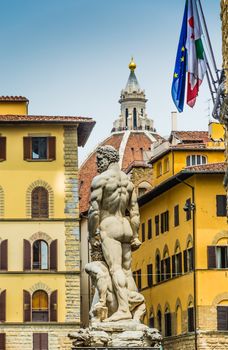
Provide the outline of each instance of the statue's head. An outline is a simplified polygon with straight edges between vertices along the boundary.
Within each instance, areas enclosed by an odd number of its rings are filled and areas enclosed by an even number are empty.
[[[115,163],[119,161],[119,155],[117,150],[113,147],[109,145],[105,145],[107,146],[102,146],[98,147],[97,152],[97,168],[99,173],[106,171],[111,163]]]

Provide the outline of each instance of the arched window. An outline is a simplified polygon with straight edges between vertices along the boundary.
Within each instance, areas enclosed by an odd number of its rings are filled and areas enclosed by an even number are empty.
[[[162,315],[160,310],[158,310],[157,315],[157,327],[160,333],[161,331],[162,333]]]
[[[162,174],[162,164],[160,161],[157,165],[157,177],[161,176]]]
[[[177,241],[176,246],[175,253],[172,257],[172,277],[178,276],[182,274],[182,253],[181,253],[179,244]]]
[[[49,320],[48,305],[48,295],[45,291],[41,290],[37,290],[39,291],[34,292],[32,298],[32,321],[35,322],[40,322],[47,321]]]
[[[169,159],[167,158],[165,158],[164,163],[164,173],[168,172],[169,170]]]
[[[125,113],[125,125],[127,129],[128,126],[128,108],[126,108]]]
[[[191,301],[188,305],[188,332],[193,332],[195,327],[194,326],[194,309],[193,304]]]
[[[171,314],[168,308],[166,308],[165,313],[165,336],[168,337],[166,336],[171,336],[172,334],[171,318]]]
[[[154,315],[152,311],[149,318],[149,326],[150,328],[154,328],[155,324],[154,326]]]
[[[133,110],[133,128],[136,129],[137,129],[137,112],[135,107]]]
[[[182,330],[181,319],[181,307],[178,305],[176,309],[176,333],[177,335],[181,334]]]
[[[48,245],[45,241],[41,240],[36,240],[33,244],[33,269],[43,270],[47,270],[49,268],[48,263]]]
[[[194,267],[194,262],[193,249],[192,244],[189,240],[188,245],[186,250],[184,250],[184,272],[188,272],[193,271]]]
[[[157,254],[156,257],[156,281],[158,284],[161,280],[161,262],[159,254]]]
[[[162,280],[166,280],[171,278],[171,274],[170,259],[168,252],[166,252],[164,256],[164,258],[161,263],[161,268]]]
[[[222,300],[217,307],[217,329],[223,331],[228,331],[228,300]]]
[[[187,155],[186,161],[186,165],[189,166],[199,165],[206,164],[207,162],[207,158],[205,156],[199,155],[189,155],[188,157]]]
[[[48,205],[48,190],[43,187],[39,186],[39,187],[34,188],[31,195],[31,206],[32,218],[48,218],[48,214],[49,210]]]

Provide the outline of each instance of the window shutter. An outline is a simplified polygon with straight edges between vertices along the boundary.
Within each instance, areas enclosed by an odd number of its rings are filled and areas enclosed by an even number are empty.
[[[216,268],[216,247],[214,246],[209,246],[207,247],[208,251],[208,266],[209,270],[211,268]]]
[[[161,224],[160,222],[161,226],[161,233],[164,233],[164,213],[162,213],[161,216]]]
[[[5,290],[1,292],[0,297],[0,320],[1,322],[5,322],[6,320],[6,290]]]
[[[155,218],[155,222],[156,232],[156,236],[159,235],[159,215],[156,215]]]
[[[142,242],[146,241],[145,240],[145,223],[142,223]]]
[[[0,253],[0,270],[6,270],[7,272],[8,268],[8,240],[3,240],[1,244]]]
[[[152,287],[153,283],[153,269],[152,264],[148,264],[150,265],[147,265],[147,277],[148,287]]]
[[[33,333],[33,350],[41,350],[40,345],[40,334],[38,333]]]
[[[226,216],[226,196],[224,195],[216,195],[216,208],[217,216]]]
[[[169,211],[167,210],[165,214],[166,220],[166,231],[169,231]]]
[[[217,309],[217,329],[220,330],[228,330],[228,307],[226,306],[218,306]]]
[[[175,260],[175,255],[173,255],[172,258],[172,277],[175,277],[176,275]]]
[[[184,252],[184,271],[185,273],[188,272],[187,259],[187,250],[184,250],[183,254]]]
[[[48,159],[55,160],[56,158],[56,137],[48,137]]]
[[[57,322],[57,290],[56,290],[52,292],[50,298],[50,321]]]
[[[41,344],[40,350],[48,350],[48,333],[41,333],[40,336],[40,346]]]
[[[31,155],[31,137],[23,137],[24,154],[24,160],[27,160],[32,158]]]
[[[152,237],[152,221],[150,218],[148,221],[148,239],[151,239]]]
[[[6,160],[6,137],[0,137],[0,160]]]
[[[29,241],[24,239],[24,250],[23,255],[24,253],[24,258],[23,267],[24,271],[29,270],[31,270],[31,245]]]
[[[25,290],[23,290],[23,299],[24,315],[24,322],[30,322],[31,320],[31,297],[29,292]]]
[[[178,260],[179,272],[178,270],[179,274],[182,274],[182,253],[179,253],[178,256]]]
[[[56,272],[57,268],[57,239],[53,241],[52,241],[50,245],[50,270],[55,270]]]
[[[0,350],[5,350],[6,348],[6,337],[5,333],[0,333]]]

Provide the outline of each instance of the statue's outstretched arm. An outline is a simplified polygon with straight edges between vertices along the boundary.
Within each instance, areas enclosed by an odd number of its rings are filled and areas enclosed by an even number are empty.
[[[99,227],[100,219],[100,205],[102,198],[102,196],[104,181],[103,179],[97,179],[95,177],[92,183],[91,190],[90,206],[88,214],[88,225],[89,235],[90,239],[94,237]]]

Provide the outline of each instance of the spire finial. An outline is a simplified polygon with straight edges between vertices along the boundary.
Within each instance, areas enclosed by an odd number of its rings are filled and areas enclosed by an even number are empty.
[[[129,64],[129,68],[132,72],[133,71],[136,69],[136,63],[134,61],[133,57],[131,57],[131,60]]]

